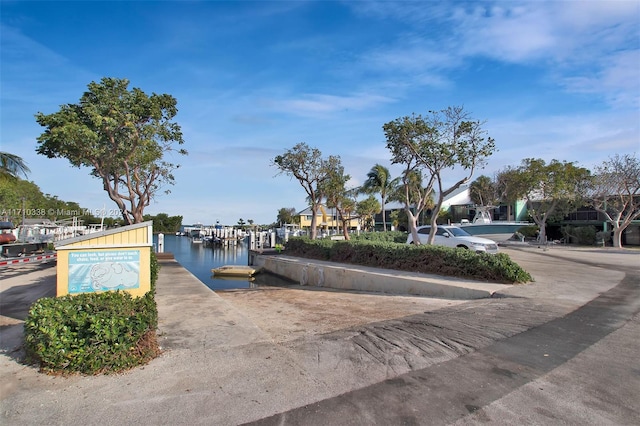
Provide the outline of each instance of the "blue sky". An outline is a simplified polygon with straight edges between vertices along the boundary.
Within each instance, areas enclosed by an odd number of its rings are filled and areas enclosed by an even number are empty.
[[[88,169],[73,169],[65,159],[48,159],[35,153],[37,137],[45,130],[35,122],[34,113],[55,113],[62,104],[78,102],[88,83],[107,77],[126,78],[147,93],[166,93],[176,97],[188,156],[171,159],[181,163],[171,194],[159,196],[144,212],[184,216],[183,223],[236,223],[240,218],[260,224],[274,223],[280,207],[306,208],[305,194],[298,182],[278,174],[271,159],[302,141],[328,155],[340,156],[353,186],[360,185],[373,165],[380,162],[398,176],[400,170],[390,164],[382,125],[399,117],[460,105],[481,121],[499,149],[479,174],[490,175],[527,157],[573,161],[589,169],[613,154],[640,154],[640,1],[477,2],[261,1],[125,2],[70,1],[64,2],[1,1],[0,25],[1,71],[0,150],[20,155],[32,170],[29,177],[42,191],[90,209],[115,208],[98,180],[90,177]],[[452,183],[460,174],[455,169],[445,176]]]

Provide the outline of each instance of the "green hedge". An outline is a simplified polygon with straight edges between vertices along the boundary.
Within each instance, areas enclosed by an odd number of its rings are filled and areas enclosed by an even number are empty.
[[[358,235],[352,236],[352,241],[373,241],[382,242],[386,241],[388,242],[405,243],[407,240],[407,233],[398,231],[388,231],[386,232],[365,232]]]
[[[485,253],[477,253],[470,250],[430,245],[415,245],[401,244],[385,241],[373,241],[361,240],[347,241],[313,240],[303,237],[296,237],[289,240],[286,246],[286,254],[293,256],[382,268],[459,277],[484,281],[507,283],[522,283],[532,281],[532,277],[506,254],[500,253],[493,255]]]
[[[155,297],[155,283],[158,277],[159,265],[153,252],[151,262],[151,290],[144,296],[135,298],[125,292],[90,293],[54,298],[41,298],[31,306],[24,325],[25,348],[28,359],[38,363],[42,371],[67,374],[71,373],[94,374],[120,372],[148,362],[160,353],[156,337],[158,315]]]

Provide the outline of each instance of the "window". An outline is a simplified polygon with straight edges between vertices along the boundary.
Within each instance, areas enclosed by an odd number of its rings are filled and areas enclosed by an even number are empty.
[[[418,234],[424,234],[428,235],[430,232],[430,227],[425,227],[418,230]]]

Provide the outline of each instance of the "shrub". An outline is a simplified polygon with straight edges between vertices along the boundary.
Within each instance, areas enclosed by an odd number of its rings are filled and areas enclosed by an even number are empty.
[[[322,260],[329,260],[329,248],[333,245],[333,241],[329,239],[320,239],[312,240],[306,237],[291,237],[286,244],[286,249],[287,253],[297,256]]]
[[[151,291],[145,296],[134,298],[126,292],[107,292],[103,293],[90,293],[54,298],[41,298],[32,305],[25,323],[25,349],[29,358],[40,363],[41,370],[48,372],[59,372],[92,374],[122,371],[147,362],[157,356],[158,352],[155,331],[157,324],[157,308]]]
[[[524,226],[518,229],[517,233],[518,232],[524,236],[524,237],[529,239],[538,237],[537,236],[539,231],[539,227],[536,225],[527,225],[529,226]]]
[[[90,293],[54,298],[41,298],[31,306],[24,325],[26,358],[39,363],[41,370],[46,372],[94,374],[119,372],[148,362],[160,353],[156,337],[158,315],[155,297],[155,287],[160,267],[155,254],[151,253],[150,265],[151,290],[142,297],[135,298],[125,292]]]
[[[398,231],[387,231],[385,232],[368,232],[357,235],[352,236],[352,241],[384,241],[400,243],[405,243],[407,239],[407,233]]]
[[[569,225],[561,227],[561,231],[564,237],[570,242],[579,244],[584,245],[592,245],[596,243],[596,229],[593,225],[585,226],[572,226]]]
[[[152,251],[150,255],[150,278],[151,282],[150,284],[151,290],[155,296],[155,285],[158,278],[159,273],[160,269],[160,265],[158,262],[156,254]]]
[[[611,243],[611,239],[612,239],[611,235],[611,231],[598,231],[595,236],[597,246],[598,245],[605,245]]]
[[[431,245],[410,245],[384,241],[370,241],[366,240],[344,241],[310,240],[303,237],[294,242],[293,246],[287,245],[287,253],[294,256],[367,266],[416,272],[429,273],[495,282],[512,283],[520,283],[532,281],[531,275],[510,259],[507,254],[501,253],[494,255],[483,253],[476,253],[470,250]],[[313,256],[319,253],[321,257]]]

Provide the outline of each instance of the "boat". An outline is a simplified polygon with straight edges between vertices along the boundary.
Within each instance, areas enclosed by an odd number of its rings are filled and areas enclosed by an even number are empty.
[[[14,227],[13,223],[9,222],[0,222],[0,244],[4,244],[11,243],[16,241],[16,235],[12,231]]]
[[[222,243],[221,239],[215,236],[204,236],[206,237],[202,237],[202,242],[204,246],[211,247]]]
[[[0,244],[3,244],[12,243],[16,241],[16,237],[13,233],[7,232],[3,232],[1,233],[0,234]]]
[[[204,239],[206,235],[204,231],[200,229],[190,230],[190,235],[191,241],[192,243],[201,244],[203,243],[203,239]]]
[[[494,209],[494,206],[478,206],[474,218],[471,222],[464,220],[456,225],[471,235],[486,238],[498,242],[502,242],[510,239],[520,228],[533,225],[532,223],[519,221],[493,221],[491,215],[490,211]]]
[[[215,277],[251,277],[260,271],[260,268],[256,268],[252,266],[238,265],[225,265],[220,267],[211,269],[211,271]]]
[[[300,227],[299,225],[295,224],[283,224],[281,227],[276,229],[277,238],[287,241],[289,237],[295,237],[299,236],[304,235],[304,231]]]

